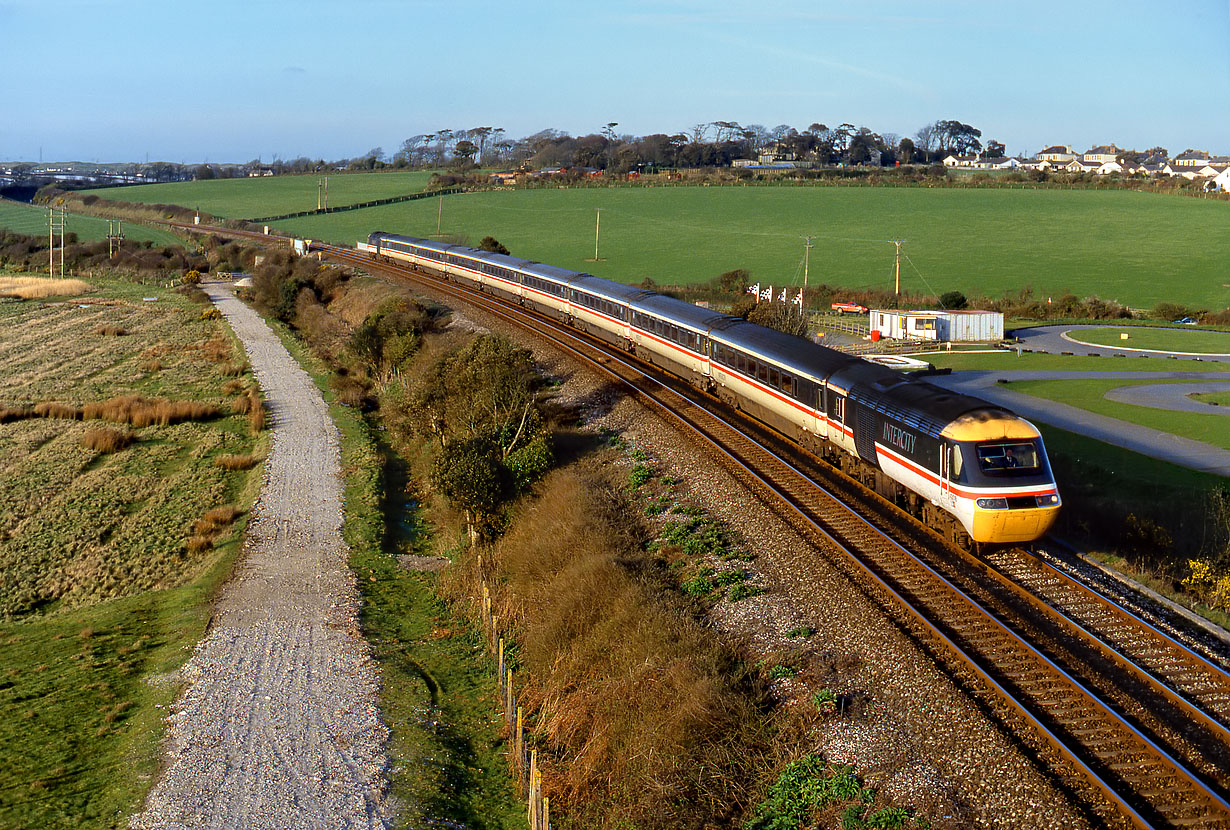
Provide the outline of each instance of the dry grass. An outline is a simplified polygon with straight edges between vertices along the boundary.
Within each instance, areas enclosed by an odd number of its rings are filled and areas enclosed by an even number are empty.
[[[218,456],[214,461],[215,466],[228,471],[237,471],[250,469],[258,463],[260,459],[253,455],[226,454]]]
[[[249,402],[249,406],[247,411],[250,430],[254,436],[263,431],[266,425],[266,413],[263,401],[256,389],[250,388],[247,395]]]
[[[497,614],[515,633],[522,667],[523,701],[534,714],[535,733],[556,759],[547,772],[550,793],[581,826],[612,827],[620,820],[639,826],[725,826],[747,808],[757,773],[765,764],[767,726],[753,681],[733,656],[722,651],[677,595],[655,579],[652,565],[611,486],[566,469],[554,472],[489,556],[495,570]],[[445,579],[458,596],[473,589],[464,563]]]
[[[81,280],[75,279],[60,279],[48,277],[17,277],[2,274],[0,278],[0,296],[17,297],[23,299],[37,299],[55,296],[76,296],[93,290],[93,286]]]
[[[96,327],[93,331],[94,334],[105,336],[124,336],[129,333],[124,327],[112,324],[104,324]]]
[[[190,421],[200,421],[214,418],[219,415],[219,409],[214,405],[196,401],[171,401],[163,399],[147,399],[138,395],[124,395],[103,402],[86,404],[82,410],[81,416],[85,419],[98,419],[140,427],[152,425],[166,425]]]
[[[18,420],[23,420],[29,418],[34,417],[34,412],[28,408],[0,406],[0,424]]]
[[[139,365],[144,372],[153,373],[160,371],[164,368],[162,363],[159,359],[156,358],[145,361]]]
[[[86,429],[80,440],[81,446],[108,454],[120,451],[133,443],[134,437],[131,433],[104,427]]]
[[[239,395],[245,392],[247,388],[247,384],[243,380],[233,379],[223,384],[222,389],[223,394],[229,396]],[[240,410],[235,411],[240,412]]]
[[[211,538],[215,536],[223,529],[231,524],[241,515],[241,511],[234,505],[225,505],[225,506],[213,508],[206,512],[194,525],[193,536],[207,536]]]
[[[34,414],[38,417],[47,418],[54,418],[75,420],[82,418],[82,412],[77,408],[68,404],[48,401],[36,403],[33,409]]]

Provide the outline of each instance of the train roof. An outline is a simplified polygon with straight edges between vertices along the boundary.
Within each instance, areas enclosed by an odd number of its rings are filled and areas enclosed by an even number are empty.
[[[962,416],[975,411],[1010,414],[1007,410],[978,398],[950,391],[896,370],[860,360],[834,373],[830,380],[833,385],[846,391],[849,396],[927,434],[938,436],[948,425]]]
[[[645,294],[630,301],[629,305],[632,309],[668,318],[673,322],[681,323],[706,334],[714,327],[730,321],[737,321],[739,318],[709,309],[666,295],[646,291]]]
[[[713,340],[753,353],[802,374],[809,375],[818,380],[822,380],[831,373],[858,359],[812,342],[806,339],[735,318],[734,323],[716,328],[709,334]]]
[[[534,261],[522,261],[526,263],[523,269],[528,273],[566,285],[571,284],[580,274],[570,269]]]
[[[575,289],[603,297],[610,300],[622,303],[628,302],[635,298],[654,293],[644,289],[612,281],[586,274],[578,274],[571,284]]]

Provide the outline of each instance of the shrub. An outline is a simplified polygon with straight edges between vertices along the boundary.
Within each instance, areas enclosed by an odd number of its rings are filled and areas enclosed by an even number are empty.
[[[193,269],[185,272],[182,277],[182,284],[187,285],[199,285],[201,278],[200,274],[197,270]]]
[[[94,334],[105,336],[123,336],[128,334],[127,330],[121,326],[109,324],[97,326],[94,330]]]
[[[88,429],[83,435],[80,442],[83,447],[99,451],[105,454],[113,453],[122,450],[131,444],[135,438],[131,433],[104,427]]]
[[[18,420],[26,419],[35,416],[33,410],[22,408],[13,408],[4,406],[0,406],[0,424]]]

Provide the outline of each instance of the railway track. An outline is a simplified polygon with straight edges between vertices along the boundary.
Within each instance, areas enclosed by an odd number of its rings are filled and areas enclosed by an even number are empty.
[[[347,249],[323,248],[327,255],[374,271],[429,281],[433,287],[521,326],[529,326],[560,348],[622,381],[632,393],[702,438],[737,476],[767,501],[789,506],[791,522],[845,555],[839,565],[852,573],[954,673],[965,678],[1024,742],[1039,749],[1049,770],[1085,803],[1090,814],[1108,826],[1230,827],[1230,731],[1230,685],[1224,667],[1183,648],[1140,619],[1116,610],[1114,603],[1096,599],[1081,585],[1044,574],[1038,560],[1018,551],[998,554],[988,563],[959,554],[916,528],[882,530],[846,505],[850,493],[837,494],[816,482],[827,477],[820,463],[756,427],[748,428],[735,413],[719,414],[722,405],[676,381],[658,377],[627,356],[529,310],[496,300],[467,286],[456,285],[397,266],[378,264]]]

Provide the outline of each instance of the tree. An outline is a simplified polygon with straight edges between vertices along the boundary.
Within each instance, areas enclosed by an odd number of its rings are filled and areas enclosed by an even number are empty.
[[[963,293],[959,291],[954,290],[946,292],[939,297],[939,303],[942,308],[949,310],[959,310],[967,307],[967,299]]]
[[[902,164],[908,164],[914,162],[915,148],[915,144],[909,137],[904,137],[900,139],[898,147],[898,157]]]
[[[808,327],[806,319],[801,309],[796,304],[777,301],[758,302],[745,318],[750,322],[800,337],[806,337],[808,333]]]
[[[454,156],[464,163],[472,164],[475,156],[479,150],[478,146],[468,139],[463,139],[456,144],[454,148]]]
[[[1005,158],[1005,145],[995,140],[989,140],[984,154],[986,158]]]
[[[733,295],[737,298],[741,298],[746,293],[750,278],[750,273],[745,269],[735,269],[721,274],[718,278],[718,288],[724,293]]]
[[[484,251],[508,255],[510,254],[510,250],[492,236],[486,236],[480,241],[479,249]]]

